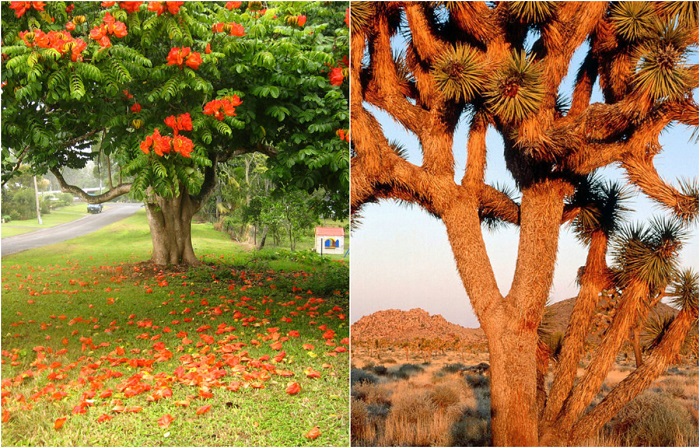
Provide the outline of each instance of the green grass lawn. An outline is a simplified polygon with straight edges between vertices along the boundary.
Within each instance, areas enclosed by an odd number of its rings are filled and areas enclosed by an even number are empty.
[[[161,270],[143,261],[149,259],[151,246],[144,211],[88,236],[2,258],[2,446],[348,446],[348,263],[322,258],[308,251],[294,254],[277,249],[259,252],[246,252],[209,224],[193,225],[193,243],[203,265],[187,270]],[[315,439],[304,437],[316,426],[321,434]],[[301,391],[293,395],[285,392],[296,388],[296,382]]]
[[[8,223],[4,223],[0,226],[1,236],[3,238],[9,237],[51,227],[73,221],[87,215],[86,203],[81,202],[76,204],[52,210],[50,214],[42,215],[42,225],[39,225],[37,219],[23,220],[12,221]]]

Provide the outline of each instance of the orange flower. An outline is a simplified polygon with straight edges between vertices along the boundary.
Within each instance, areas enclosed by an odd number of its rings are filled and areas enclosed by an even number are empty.
[[[192,131],[192,123],[190,113],[180,114],[180,115],[176,117],[172,115],[166,118],[164,121],[166,125],[173,129],[175,135],[178,135],[178,131]]]
[[[163,428],[167,428],[175,419],[172,415],[168,414],[166,414],[159,419],[158,422],[159,427]]]
[[[135,103],[135,104],[131,106],[130,110],[134,113],[140,113],[142,109],[141,105],[139,103]]]
[[[351,26],[350,25],[350,11],[347,7],[344,21],[347,27]]]
[[[197,415],[201,415],[206,413],[211,409],[212,405],[210,404],[202,406],[201,407],[197,409],[196,413]]]
[[[67,31],[71,31],[75,30],[75,24],[71,21],[70,21],[66,23],[65,28]]]
[[[166,1],[165,3],[169,13],[173,15],[175,15],[179,12],[179,8],[184,4],[184,1]]]
[[[222,121],[227,116],[235,116],[235,107],[236,107],[242,104],[242,100],[237,95],[233,95],[231,98],[216,99],[205,104],[203,111],[205,115],[213,115],[217,120]]]
[[[140,7],[143,2],[139,1],[126,1],[122,2],[119,2],[119,4],[120,8],[130,13],[138,12],[138,11]]]
[[[313,428],[304,435],[304,437],[308,439],[313,440],[317,438],[321,435],[320,428],[316,426]]]
[[[54,429],[57,430],[61,429],[63,425],[64,425],[67,418],[68,417],[60,417],[56,419],[54,423]]]
[[[307,19],[306,15],[300,15],[298,16],[297,17],[297,25],[301,27],[303,27],[305,24],[307,20]]]
[[[165,7],[163,3],[164,2],[158,2],[152,1],[148,3],[148,8],[147,6],[148,11],[156,12],[159,17],[165,10]]]
[[[342,72],[342,68],[336,67],[332,69],[331,70],[329,74],[329,80],[331,84],[332,85],[336,86],[340,86],[343,82],[344,77]]]
[[[193,141],[184,136],[180,135],[176,135],[173,139],[172,143],[174,151],[187,158],[191,158],[191,153],[194,147]]]
[[[240,24],[233,22],[230,25],[231,27],[229,35],[234,36],[241,37],[245,35],[245,31],[244,27]]]
[[[45,2],[31,2],[12,1],[10,4],[10,8],[15,11],[16,18],[21,18],[29,9],[33,8],[38,11],[44,11]]]
[[[177,65],[181,67],[185,64],[189,67],[195,70],[198,69],[202,61],[200,53],[191,51],[190,47],[172,47],[167,57],[167,65]]]
[[[197,70],[201,64],[202,63],[202,59],[200,53],[196,52],[192,52],[187,58],[185,63],[186,65],[194,70]]]
[[[105,8],[109,8],[115,5],[116,3],[116,1],[103,1],[101,4],[102,7]]]
[[[225,6],[227,10],[237,9],[241,6],[242,2],[240,1],[228,1]]]
[[[287,387],[285,390],[287,394],[291,395],[295,395],[297,394],[301,391],[301,387],[298,382],[290,382],[292,383],[288,383]]]
[[[210,54],[212,50],[211,49],[211,43],[207,43],[206,47],[205,48],[205,54]]]

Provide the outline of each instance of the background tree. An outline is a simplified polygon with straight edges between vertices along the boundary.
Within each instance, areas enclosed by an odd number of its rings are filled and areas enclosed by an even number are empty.
[[[664,369],[697,316],[697,301],[683,301],[683,308],[642,365],[595,407],[587,409],[645,303],[665,289],[677,274],[677,256],[687,225],[698,216],[697,186],[691,181],[674,186],[659,178],[653,160],[663,149],[657,137],[675,123],[698,127],[698,108],[692,94],[698,83],[698,66],[687,61],[698,40],[698,3],[602,2],[398,2],[385,3],[353,2],[351,61],[352,168],[351,203],[354,214],[363,204],[389,198],[417,204],[444,222],[461,279],[488,341],[491,363],[491,395],[493,444],[504,445],[577,444],[600,428],[624,404],[640,392]],[[581,279],[581,290],[566,334],[550,392],[537,387],[543,359],[537,333],[552,282],[561,225],[572,222],[590,248]],[[598,169],[613,164],[621,165],[631,183],[667,209],[669,217],[644,226],[622,227],[614,223],[623,189],[588,178]],[[483,239],[482,224],[490,228],[503,223],[518,225],[520,232],[516,266],[511,288],[504,296],[499,290]],[[583,356],[583,345],[601,290],[613,287],[622,297],[605,339],[594,354],[585,377],[575,384],[575,366]],[[521,198],[484,181],[487,156],[486,132],[491,127],[503,137],[505,162]],[[395,145],[388,142],[367,103],[384,111],[418,138],[423,158],[420,166],[409,163]],[[456,180],[453,135],[460,119],[468,118],[467,158],[463,177]],[[559,92],[575,51],[583,46],[584,54],[572,92]],[[601,87],[604,103],[591,101],[595,83]],[[614,255],[614,267],[607,266],[607,254]]]
[[[12,176],[21,162],[30,165],[36,173],[53,172],[63,188],[92,202],[103,202],[127,193],[146,203],[153,244],[152,262],[159,264],[196,263],[190,235],[191,219],[215,185],[216,166],[236,155],[258,151],[270,156],[270,171],[274,178],[310,191],[323,185],[332,195],[337,213],[346,208],[348,184],[348,145],[335,134],[349,126],[346,93],[343,83],[343,56],[347,57],[348,31],[344,22],[346,5],[332,2],[250,2],[205,2],[3,2],[2,121],[3,183]],[[121,168],[123,182],[94,198],[63,180],[61,168],[80,168],[100,155],[108,169],[113,162]]]

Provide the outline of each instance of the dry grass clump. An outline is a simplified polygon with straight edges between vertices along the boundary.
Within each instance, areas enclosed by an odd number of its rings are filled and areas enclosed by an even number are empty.
[[[698,446],[698,440],[697,425],[690,411],[669,394],[646,391],[640,395],[623,408],[614,420],[609,423],[606,428],[606,433],[619,441],[621,446]]]
[[[462,372],[453,373],[441,366],[405,364],[390,367],[387,375],[379,377],[377,384],[370,381],[353,382],[351,424],[353,446],[484,446],[490,444],[490,390],[488,378],[471,375],[468,382]],[[365,365],[368,374],[376,373],[376,365]]]

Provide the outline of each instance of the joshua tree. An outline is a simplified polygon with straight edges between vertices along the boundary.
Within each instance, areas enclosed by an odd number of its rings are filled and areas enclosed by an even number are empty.
[[[677,275],[677,257],[683,235],[698,213],[697,187],[691,181],[675,186],[661,179],[654,166],[654,157],[664,149],[658,139],[661,132],[676,123],[697,127],[698,107],[691,94],[698,84],[698,67],[688,63],[689,48],[698,48],[698,5],[692,2],[651,3],[647,2],[513,2],[491,3],[457,2],[358,2],[352,4],[351,82],[352,150],[351,205],[355,213],[366,203],[390,198],[416,204],[443,221],[462,282],[488,340],[492,373],[491,392],[493,444],[500,445],[576,444],[595,431],[652,381],[679,352],[680,344],[697,315],[697,300],[683,300],[681,311],[650,352],[644,363],[595,407],[586,411],[632,326],[651,297],[657,297]],[[590,250],[580,278],[581,288],[557,364],[552,390],[537,389],[543,358],[537,332],[551,287],[561,225],[571,222]],[[629,189],[590,177],[600,168],[613,164],[623,167],[629,183],[666,208],[669,217],[656,219],[650,225],[619,226],[620,203]],[[519,226],[520,234],[515,273],[509,293],[501,295],[484,243],[482,227],[501,223]],[[621,296],[614,318],[583,379],[576,381],[576,370],[600,293],[608,289]],[[503,137],[506,166],[515,181],[520,198],[485,182],[486,130],[495,129]],[[377,119],[365,103],[385,111],[419,139],[423,158],[420,166],[408,162],[397,145],[388,142]],[[468,118],[467,158],[463,177],[456,180],[453,136],[459,120]],[[584,51],[570,99],[560,96],[560,87],[578,48]],[[592,102],[595,83],[599,83],[604,102]],[[607,266],[606,254],[614,254],[614,266]]]

